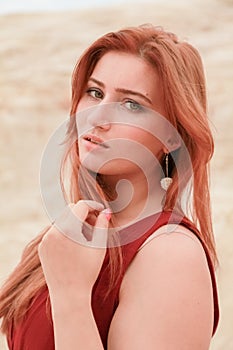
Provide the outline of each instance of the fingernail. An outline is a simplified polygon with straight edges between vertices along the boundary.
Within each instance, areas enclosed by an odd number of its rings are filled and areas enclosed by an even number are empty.
[[[111,209],[109,208],[107,208],[103,210],[102,213],[104,213],[107,220],[110,221],[112,213]]]

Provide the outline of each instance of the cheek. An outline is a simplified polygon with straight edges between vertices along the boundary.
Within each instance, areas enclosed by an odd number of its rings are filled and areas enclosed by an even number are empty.
[[[77,109],[77,113],[78,113],[86,109],[87,108],[94,106],[98,104],[98,101],[95,100],[89,97],[88,95],[84,94],[81,98],[78,103]]]
[[[89,105],[86,100],[87,99],[82,98],[81,99],[78,104],[77,109],[77,113],[79,113],[87,108]]]
[[[147,133],[146,139],[146,143],[145,146],[149,149],[150,149],[152,153],[156,156],[158,160],[160,160],[164,152],[163,151],[163,144],[155,137],[150,134]]]
[[[118,131],[121,136],[121,138],[125,138],[136,142],[142,145],[147,149],[151,151],[158,159],[160,159],[163,153],[163,144],[154,136],[146,131],[142,130],[141,128],[127,127],[119,127]]]

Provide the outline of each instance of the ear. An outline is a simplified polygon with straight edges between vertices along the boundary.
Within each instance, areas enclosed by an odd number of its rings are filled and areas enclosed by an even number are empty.
[[[181,147],[181,141],[180,136],[173,135],[169,135],[164,146],[167,146],[163,148],[165,149],[163,149],[165,153],[169,153],[176,150]]]

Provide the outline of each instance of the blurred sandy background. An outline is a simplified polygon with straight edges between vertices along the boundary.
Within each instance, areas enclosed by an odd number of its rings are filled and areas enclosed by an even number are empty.
[[[49,137],[53,132],[68,116],[70,95],[70,79],[76,60],[84,49],[97,37],[107,32],[126,26],[150,22],[175,32],[195,45],[201,53],[205,64],[209,94],[209,108],[216,145],[215,155],[212,164],[212,190],[214,225],[220,261],[220,267],[218,271],[218,279],[221,313],[220,325],[211,345],[211,350],[233,350],[233,281],[232,277],[233,267],[233,238],[232,234],[233,220],[233,190],[232,186],[233,172],[233,105],[232,101],[233,79],[233,1],[214,0],[164,1],[156,1],[149,4],[126,2],[122,5],[64,12],[0,15],[0,22],[0,184],[1,188],[0,203],[0,279],[1,283],[16,264],[26,243],[34,237],[48,222],[41,200],[39,184],[40,160]],[[0,337],[0,350],[6,349],[4,340]]]

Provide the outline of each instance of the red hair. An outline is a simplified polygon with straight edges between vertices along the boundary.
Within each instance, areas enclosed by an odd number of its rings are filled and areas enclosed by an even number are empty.
[[[109,194],[101,184],[101,177],[97,177],[98,187],[92,185],[88,172],[84,173],[80,171],[80,167],[77,142],[75,142],[76,129],[75,116],[79,101],[84,91],[87,82],[96,64],[104,54],[110,51],[124,52],[137,55],[154,66],[159,76],[163,94],[166,116],[170,123],[175,127],[182,138],[191,158],[193,174],[191,210],[189,207],[189,216],[199,229],[201,237],[208,249],[214,266],[217,262],[217,258],[212,230],[209,189],[208,165],[213,153],[213,140],[208,123],[205,80],[201,58],[197,50],[186,42],[180,42],[174,33],[165,32],[162,28],[149,25],[122,29],[117,32],[108,33],[94,42],[84,53],[75,67],[72,79],[72,97],[71,116],[66,138],[67,150],[62,167],[63,171],[69,160],[71,172],[69,200],[75,202],[81,198],[96,198],[109,199]],[[0,317],[3,317],[2,331],[7,333],[11,322],[17,323],[26,312],[36,294],[46,285],[39,259],[37,249],[42,238],[49,228],[49,226],[33,241],[26,248],[19,264],[7,280],[1,291],[0,298]],[[168,191],[164,205],[164,210],[172,210],[175,206],[181,209],[181,198],[178,198],[178,175],[174,166],[172,173],[173,182]],[[119,272],[117,268],[121,262],[120,248],[110,249],[111,253],[110,257],[112,276],[112,288]],[[176,164],[184,164],[184,155],[181,149],[176,155]],[[80,181],[85,181],[86,193],[80,193],[80,183],[78,179],[82,173]],[[189,181],[188,176],[184,176],[183,190]],[[61,181],[64,190],[64,174]]]

